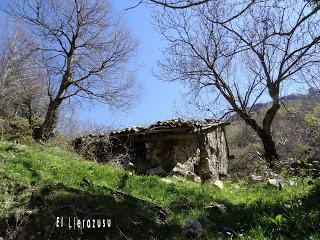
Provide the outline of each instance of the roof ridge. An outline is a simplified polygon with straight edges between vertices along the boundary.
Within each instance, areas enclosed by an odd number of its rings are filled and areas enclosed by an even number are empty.
[[[171,119],[162,121],[158,121],[152,124],[143,126],[134,126],[130,128],[126,128],[110,132],[114,135],[116,134],[144,132],[147,132],[153,130],[158,130],[172,128],[181,128],[186,127],[194,130],[195,129],[203,127],[210,127],[217,126],[222,124],[226,124],[223,121],[215,119],[201,119],[203,120],[190,119],[174,118],[176,119]]]

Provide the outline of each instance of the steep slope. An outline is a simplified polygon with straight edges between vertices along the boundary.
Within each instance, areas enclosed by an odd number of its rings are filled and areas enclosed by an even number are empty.
[[[40,145],[27,146],[6,142],[0,142],[0,231],[0,237],[7,239],[170,239],[184,239],[183,226],[187,219],[196,219],[203,225],[202,239],[235,239],[286,239],[319,238],[319,222],[320,210],[317,200],[319,196],[319,181],[299,178],[295,179],[297,186],[280,189],[269,186],[266,182],[256,183],[239,183],[225,182],[222,190],[210,184],[199,185],[182,179],[172,178],[163,179],[155,176],[140,176],[104,165],[84,160],[73,153],[59,148]],[[111,227],[104,229],[90,229],[76,230],[56,227],[56,217],[103,218],[111,219]],[[223,206],[223,210],[216,206]]]

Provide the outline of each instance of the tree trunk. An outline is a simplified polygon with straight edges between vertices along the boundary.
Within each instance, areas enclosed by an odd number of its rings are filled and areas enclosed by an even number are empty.
[[[271,123],[273,119],[273,117],[271,118],[267,113],[267,120],[269,121],[264,121],[264,127],[259,126],[259,124],[252,118],[247,114],[243,112],[239,111],[238,112],[239,116],[246,122],[246,124],[250,126],[257,134],[261,140],[263,144],[264,150],[264,157],[266,161],[269,166],[269,168],[274,168],[275,164],[279,159],[279,157],[277,153],[275,143],[272,137],[271,132]],[[277,111],[273,111],[274,115]],[[280,106],[276,106],[277,109]]]
[[[43,123],[40,128],[36,129],[34,133],[34,137],[38,140],[42,140],[44,141],[50,139],[53,135],[53,131],[56,125],[58,116],[59,107],[61,103],[62,102],[56,99],[52,101],[49,104],[44,122]]]
[[[276,146],[274,141],[271,135],[270,135],[263,130],[258,131],[258,135],[260,138],[263,144],[265,153],[264,156],[270,168],[272,168],[276,165],[275,164],[279,159],[279,157],[276,150]]]
[[[62,102],[65,98],[65,94],[68,88],[71,84],[70,80],[71,76],[72,56],[72,54],[67,60],[67,68],[63,76],[62,81],[60,85],[58,93],[56,98],[50,100],[47,110],[46,115],[44,122],[40,128],[35,131],[34,130],[34,135],[35,139],[40,139],[44,141],[48,140],[49,139],[53,136],[53,131],[56,125],[58,117],[59,112],[59,108]]]

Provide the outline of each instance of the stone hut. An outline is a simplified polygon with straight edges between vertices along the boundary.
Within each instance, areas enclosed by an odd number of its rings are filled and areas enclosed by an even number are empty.
[[[200,121],[194,120],[172,119],[174,120],[160,121],[147,127],[134,127],[112,132],[110,136],[114,143],[124,144],[128,146],[134,168],[140,173],[159,174],[173,173],[193,178],[197,178],[202,181],[209,179],[215,179],[222,175],[228,174],[228,147],[226,139],[225,127],[228,123],[209,119]]]

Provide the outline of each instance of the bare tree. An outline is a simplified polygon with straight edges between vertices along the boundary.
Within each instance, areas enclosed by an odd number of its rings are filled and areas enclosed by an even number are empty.
[[[142,3],[149,4],[154,4],[162,6],[166,8],[177,9],[184,9],[189,8],[200,5],[208,3],[213,1],[215,0],[191,0],[193,1],[187,0],[139,0],[135,5],[129,8],[134,8],[142,4]],[[304,1],[314,5],[315,6],[317,6],[320,2],[319,0],[306,0]],[[247,2],[251,2],[253,3],[257,1],[256,0],[252,0]],[[275,2],[278,0],[274,0]]]
[[[310,90],[316,92],[320,92],[320,64],[319,64],[313,68],[309,69],[307,74],[302,75],[301,78],[310,88]]]
[[[289,0],[285,1],[261,0],[251,1],[247,0],[237,1],[217,0],[189,8],[177,10],[169,9],[159,11],[159,15],[156,19],[160,31],[169,44],[164,53],[164,58],[159,64],[160,69],[157,75],[162,79],[174,81],[180,81],[186,84],[195,97],[205,94],[211,101],[223,99],[232,112],[236,113],[256,132],[263,144],[267,161],[272,168],[278,158],[275,143],[272,137],[271,125],[281,105],[281,94],[284,88],[294,84],[301,75],[305,75],[312,69],[320,63],[320,49],[319,6],[314,7],[302,0],[298,1]],[[252,108],[260,99],[271,99],[271,104],[265,114],[262,122],[257,121],[253,113]]]
[[[111,129],[115,129],[115,127],[111,124],[107,125],[105,124],[99,123],[93,120],[89,120],[85,121],[81,120],[81,116],[79,112],[78,113],[78,108],[73,108],[70,106],[64,106],[59,116],[59,118],[57,124],[57,131],[62,134],[65,138],[72,140],[79,137],[92,133],[105,133],[111,131]]]
[[[12,100],[12,98],[11,93],[14,87],[14,86],[16,79],[14,76],[14,64],[17,60],[17,56],[13,56],[16,55],[10,51],[10,49],[6,43],[6,47],[2,49],[0,59],[0,77],[1,75],[0,82],[0,89],[1,109],[3,113],[7,112],[7,107],[8,109],[7,102]]]
[[[136,44],[119,16],[114,13],[107,1],[101,0],[20,0],[17,4],[10,6],[9,14],[27,25],[33,35],[37,36],[38,42],[37,52],[43,63],[41,67],[46,70],[49,101],[44,122],[36,135],[43,140],[49,139],[52,135],[57,119],[61,104],[67,100],[76,100],[83,99],[100,101],[115,107],[124,107],[131,103],[135,92],[131,91],[134,86],[134,79],[132,73],[128,70],[127,66],[136,49]]]
[[[138,0],[135,5],[127,9],[131,9],[136,7],[144,3],[147,4],[155,4],[160,5],[167,8],[178,9],[183,9],[199,5],[206,3],[214,0],[199,0],[195,1],[185,0]]]
[[[2,29],[2,33],[0,57],[0,105],[3,114],[27,117],[32,128],[33,124],[34,117],[42,117],[47,102],[46,99],[45,85],[42,81],[42,74],[35,67],[35,60],[32,55],[33,43],[18,26],[12,33],[8,30]]]

